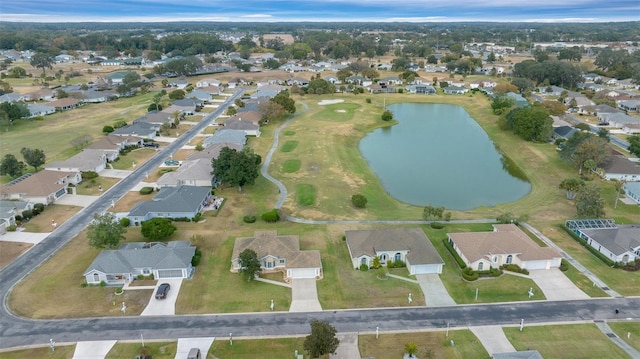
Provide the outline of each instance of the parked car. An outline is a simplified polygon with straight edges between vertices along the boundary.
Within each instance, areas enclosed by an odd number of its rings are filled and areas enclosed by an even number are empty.
[[[145,147],[149,147],[158,148],[159,146],[159,144],[154,142],[143,142],[143,146]]]
[[[187,359],[201,359],[201,353],[200,349],[196,348],[191,348],[188,354]]]
[[[155,297],[157,299],[165,299],[170,288],[170,284],[166,283],[161,283],[156,292]]]
[[[166,164],[164,165],[171,166],[177,166],[181,163],[179,161],[175,160],[167,160],[163,162]]]

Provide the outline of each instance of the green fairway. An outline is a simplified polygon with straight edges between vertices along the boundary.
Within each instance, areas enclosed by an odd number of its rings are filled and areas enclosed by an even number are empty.
[[[289,159],[284,162],[282,167],[282,171],[285,173],[291,173],[296,172],[300,169],[301,165],[301,161],[296,159]]]
[[[361,107],[359,104],[351,103],[347,102],[347,103],[332,104],[324,106],[324,110],[317,114],[316,117],[317,118],[324,121],[347,121],[352,119],[355,113],[355,110]]]
[[[282,145],[281,150],[281,152],[291,152],[297,148],[299,142],[297,141],[287,141]]]
[[[305,184],[300,184],[296,186],[296,194],[297,200],[300,205],[307,206],[311,206],[315,204],[316,200],[316,189],[313,185]]]

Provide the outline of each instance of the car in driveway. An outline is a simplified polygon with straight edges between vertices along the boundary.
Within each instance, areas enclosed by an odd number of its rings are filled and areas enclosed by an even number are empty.
[[[157,289],[155,296],[156,299],[165,299],[170,288],[170,284],[168,283],[162,283]]]

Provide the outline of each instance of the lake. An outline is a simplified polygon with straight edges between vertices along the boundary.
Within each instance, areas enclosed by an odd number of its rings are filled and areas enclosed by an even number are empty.
[[[437,104],[401,103],[387,106],[399,123],[391,127],[377,129],[366,135],[359,144],[360,152],[390,195],[400,201],[417,206],[442,206],[451,210],[467,210],[483,206],[489,206],[516,201],[529,193],[531,186],[519,169],[498,151],[489,137],[461,106]]]

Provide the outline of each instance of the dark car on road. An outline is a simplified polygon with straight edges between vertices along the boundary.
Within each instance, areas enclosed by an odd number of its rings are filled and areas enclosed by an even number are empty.
[[[155,297],[157,299],[165,299],[170,288],[170,284],[166,283],[161,283],[156,292]]]

